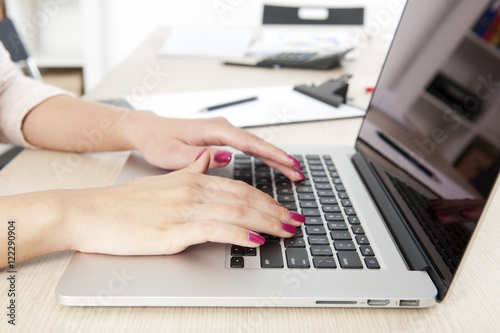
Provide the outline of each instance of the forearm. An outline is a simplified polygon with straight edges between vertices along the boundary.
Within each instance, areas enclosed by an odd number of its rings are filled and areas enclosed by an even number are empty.
[[[121,108],[87,101],[69,96],[57,96],[43,102],[30,111],[24,120],[22,130],[26,139],[30,144],[47,149],[82,152],[127,150],[134,148],[127,137],[127,133],[130,129],[132,123],[139,113]]]
[[[63,191],[45,191],[9,196],[0,197],[0,237],[3,255],[0,258],[0,267],[6,266],[9,262],[8,257],[13,257],[12,253],[7,256],[7,248],[11,247],[10,251],[15,253],[15,263],[37,256],[53,252],[65,250],[72,248],[71,243],[72,241],[64,215],[64,210],[63,201],[61,197]]]

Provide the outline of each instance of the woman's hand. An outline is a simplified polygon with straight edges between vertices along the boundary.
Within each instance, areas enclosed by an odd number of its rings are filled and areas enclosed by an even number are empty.
[[[269,196],[243,182],[218,177],[203,175],[212,159],[210,154],[205,151],[196,162],[181,170],[164,175],[137,179],[121,185],[94,189],[71,191],[75,195],[68,195],[64,206],[69,208],[69,213],[64,218],[72,224],[71,230],[72,248],[78,251],[122,255],[142,255],[171,254],[179,252],[191,245],[206,242],[230,243],[250,247],[256,247],[264,243],[264,238],[256,233],[265,233],[283,237],[292,237],[296,232],[295,227],[300,226],[304,219],[301,215],[288,211]]]
[[[125,138],[129,138],[131,146],[141,152],[146,160],[151,164],[166,169],[178,169],[184,167],[196,158],[204,148],[212,145],[217,146],[230,146],[259,159],[271,167],[280,171],[290,179],[296,181],[305,178],[300,171],[301,167],[297,161],[280,149],[248,132],[233,126],[225,118],[199,119],[192,120],[167,118],[160,117],[150,112],[141,111],[133,113],[130,117],[129,126],[125,126],[126,133]],[[213,158],[210,162],[210,168],[224,167],[231,159],[231,153],[226,150],[215,148],[209,148],[209,152]]]

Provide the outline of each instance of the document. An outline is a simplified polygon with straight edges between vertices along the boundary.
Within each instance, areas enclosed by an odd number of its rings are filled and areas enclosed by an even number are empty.
[[[167,117],[192,119],[201,118],[224,117],[237,127],[250,127],[320,120],[345,118],[362,116],[365,114],[365,110],[344,104],[337,108],[293,90],[293,86],[272,86],[266,87],[207,91],[149,95],[143,100],[139,102],[129,101],[136,109],[145,110],[150,110],[161,116]],[[217,108],[212,111],[207,111],[211,106],[234,104],[227,107]],[[239,101],[252,98],[250,102],[233,104],[232,102]]]

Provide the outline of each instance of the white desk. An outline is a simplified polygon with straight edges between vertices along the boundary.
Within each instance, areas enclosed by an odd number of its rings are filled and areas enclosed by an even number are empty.
[[[497,245],[500,232],[500,224],[496,221],[500,216],[499,199],[497,195],[494,204],[487,213],[486,221],[460,277],[446,304],[420,310],[402,309],[254,308],[76,308],[60,306],[55,299],[55,287],[72,255],[71,251],[46,255],[18,264],[17,326],[13,328],[8,325],[6,316],[7,296],[6,269],[0,270],[1,281],[0,286],[0,331],[92,332],[99,331],[121,331],[148,332],[152,331],[223,332],[247,331],[298,332],[487,332],[500,331],[498,300],[500,296],[500,252]],[[139,86],[149,69],[155,69],[157,65],[170,74],[152,93],[197,89],[217,89],[248,86],[261,84],[263,80],[269,85],[295,84],[304,81],[306,77],[317,83],[338,75],[341,71],[317,72],[296,70],[270,71],[266,69],[255,69],[224,67],[214,60],[158,59],[155,54],[169,30],[163,29],[156,32],[86,97],[94,99],[119,97]],[[82,155],[45,151],[28,151],[24,152],[0,173],[0,195],[53,188],[77,188],[110,185],[125,161],[126,153],[107,153]],[[312,143],[353,144],[360,124],[358,119],[352,119],[256,128],[250,130],[276,144],[307,142]],[[357,96],[360,104],[367,103],[369,96],[365,95],[364,87],[374,84],[383,56],[383,46],[373,45],[374,50],[367,49],[358,63],[348,64],[344,69],[354,73],[351,94]],[[71,167],[61,178],[53,171],[57,162]]]

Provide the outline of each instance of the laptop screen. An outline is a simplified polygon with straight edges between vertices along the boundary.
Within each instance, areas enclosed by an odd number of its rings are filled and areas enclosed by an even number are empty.
[[[500,151],[500,52],[499,21],[494,19],[500,12],[497,1],[485,0],[468,1],[464,0],[444,1],[426,0],[408,2],[381,74],[356,144],[357,148],[367,156],[422,252],[431,264],[429,269],[433,280],[439,280],[443,290],[438,298],[443,297],[457,269],[498,174]]]

